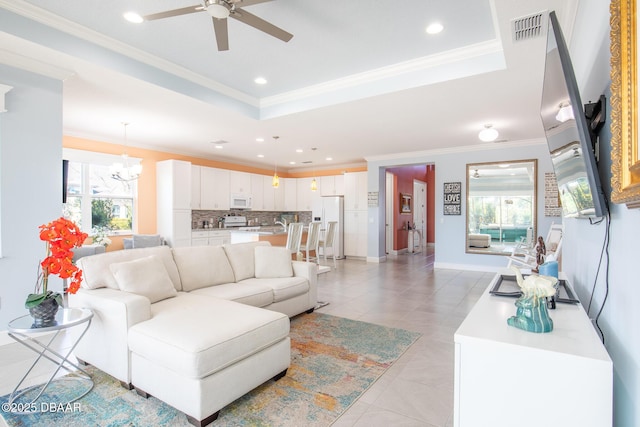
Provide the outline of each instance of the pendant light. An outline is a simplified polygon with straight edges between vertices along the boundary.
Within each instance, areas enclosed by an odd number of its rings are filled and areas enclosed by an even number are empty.
[[[124,130],[124,146],[122,157],[122,162],[116,162],[110,167],[111,177],[116,180],[126,182],[137,180],[141,173],[143,167],[139,164],[129,165],[129,161],[127,151],[127,127],[130,123],[123,122]]]
[[[313,178],[311,182],[310,187],[311,191],[317,191],[317,182],[315,176],[315,168],[313,168]],[[315,151],[318,149],[314,147],[310,149],[313,151]]]
[[[274,174],[272,180],[272,187],[274,188],[278,188],[279,186],[279,177],[277,174],[277,161],[276,159],[274,166]],[[279,136],[273,136],[274,140],[276,143],[279,137]]]

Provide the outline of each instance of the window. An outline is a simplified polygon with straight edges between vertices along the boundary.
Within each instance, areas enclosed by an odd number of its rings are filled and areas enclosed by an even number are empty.
[[[64,206],[64,216],[74,221],[87,233],[91,233],[92,229],[109,229],[111,234],[131,234],[135,227],[135,210],[137,195],[137,181],[124,182],[113,179],[110,172],[110,164],[118,161],[119,157],[65,149],[65,158],[69,159],[67,190],[67,202]]]

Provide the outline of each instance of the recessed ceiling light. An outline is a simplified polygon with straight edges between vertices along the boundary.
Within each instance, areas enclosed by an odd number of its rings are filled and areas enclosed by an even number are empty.
[[[254,79],[254,81],[256,84],[263,85],[267,83],[267,80],[263,77],[258,77]]]
[[[224,147],[221,145],[215,145],[215,148],[217,149],[221,149]]]
[[[264,158],[264,155],[262,154],[258,154],[257,157],[260,158]]]
[[[434,22],[434,23],[429,24],[426,29],[427,33],[432,35],[437,34],[443,31],[444,28],[443,25],[438,22]]]
[[[297,163],[295,161],[291,161],[290,160],[289,164],[293,165]]]
[[[138,13],[130,11],[123,14],[123,16],[128,22],[135,23],[140,23],[144,22],[144,19]]]
[[[326,157],[326,160],[329,161],[330,161],[334,159],[331,157]]]
[[[296,149],[296,153],[302,153],[303,151],[303,149]]]
[[[255,141],[260,142],[264,142],[264,138],[260,137],[259,137],[255,139],[257,140]]]

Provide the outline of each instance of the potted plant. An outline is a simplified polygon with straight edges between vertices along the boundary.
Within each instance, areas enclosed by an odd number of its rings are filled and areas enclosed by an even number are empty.
[[[61,217],[51,222],[40,226],[40,239],[46,242],[46,256],[38,267],[38,275],[34,293],[28,295],[25,305],[34,319],[34,326],[43,327],[52,323],[59,308],[63,303],[61,294],[48,289],[48,280],[50,275],[57,275],[63,279],[71,279],[67,292],[74,294],[79,289],[82,278],[82,271],[72,263],[73,254],[72,249],[81,246],[88,236],[80,230],[76,224],[67,219]]]

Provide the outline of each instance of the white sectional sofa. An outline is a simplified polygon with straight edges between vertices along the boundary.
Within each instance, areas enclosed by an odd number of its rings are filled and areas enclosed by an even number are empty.
[[[220,409],[271,378],[278,379],[285,374],[290,362],[289,317],[314,310],[317,298],[317,264],[293,261],[287,248],[272,247],[266,241],[231,245],[172,248],[165,246],[111,252],[82,258],[77,262],[84,275],[82,286],[78,293],[69,296],[69,306],[90,308],[95,313],[90,328],[74,352],[78,359],[93,365],[120,380],[125,387],[134,387],[142,396],[153,395],[185,413],[192,424],[205,425],[216,419]]]

